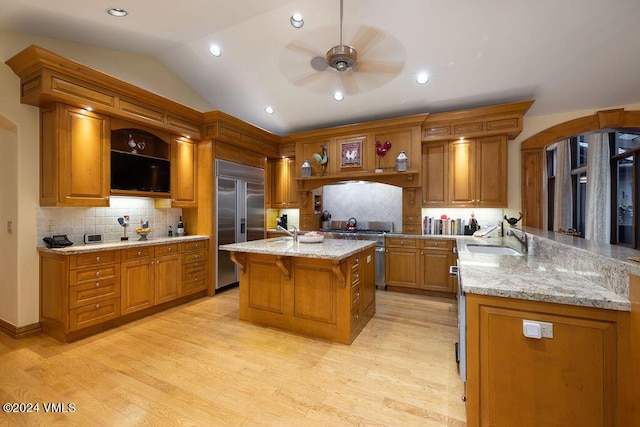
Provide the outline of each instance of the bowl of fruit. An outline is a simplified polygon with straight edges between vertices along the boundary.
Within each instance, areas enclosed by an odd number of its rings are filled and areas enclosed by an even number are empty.
[[[143,241],[147,240],[147,235],[150,233],[151,229],[149,226],[149,222],[140,220],[140,226],[135,228],[135,232],[140,236],[139,241]]]
[[[308,232],[306,233],[298,236],[298,241],[301,243],[319,243],[323,241],[325,236],[317,232]]]

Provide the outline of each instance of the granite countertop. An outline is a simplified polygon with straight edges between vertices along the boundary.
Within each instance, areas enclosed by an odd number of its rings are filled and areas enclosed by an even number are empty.
[[[181,242],[199,240],[208,240],[210,236],[204,235],[188,235],[190,236],[156,238],[140,241],[134,236],[129,241],[114,241],[102,243],[88,244],[76,244],[62,248],[48,248],[44,246],[38,246],[37,249],[42,252],[52,253],[57,254],[68,255],[91,252],[118,249],[123,249],[133,247],[138,247]]]
[[[631,307],[628,296],[623,289],[616,289],[611,279],[606,277],[607,273],[594,266],[598,262],[588,256],[584,263],[575,263],[576,254],[568,246],[555,251],[542,247],[547,244],[544,239],[538,240],[539,235],[533,237],[534,246],[528,252],[524,250],[519,242],[512,237],[476,238],[469,236],[458,236],[457,243],[461,282],[464,293],[495,296],[625,311],[630,311]],[[468,244],[500,246],[508,246],[522,253],[522,256],[500,255],[469,252]],[[615,267],[606,269],[613,275],[625,275],[624,271],[613,271]]]
[[[530,251],[525,251],[517,240],[512,237],[498,237],[494,234],[489,238],[455,235],[412,235],[397,233],[388,233],[386,237],[424,239],[456,239],[458,262],[463,292],[470,294],[477,294],[625,311],[630,311],[631,307],[628,297],[628,274],[640,275],[640,264],[627,259],[631,256],[640,256],[640,251],[615,245],[600,244],[581,238],[536,229],[524,228],[534,244]],[[478,245],[507,246],[523,254],[518,256],[472,253],[467,248],[468,244]]]
[[[230,251],[284,256],[339,260],[346,258],[367,248],[375,246],[375,241],[362,241],[335,239],[325,239],[319,243],[308,243],[294,242],[291,237],[275,237],[275,238],[223,245],[219,246],[219,249]]]

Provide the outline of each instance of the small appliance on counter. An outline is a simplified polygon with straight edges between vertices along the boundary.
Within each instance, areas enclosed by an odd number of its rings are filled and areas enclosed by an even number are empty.
[[[352,217],[347,222],[347,230],[350,231],[355,231],[357,228],[357,222],[356,218]]]
[[[321,218],[321,229],[325,230],[330,229],[330,224],[331,214],[326,210],[322,213]]]
[[[287,229],[287,223],[288,219],[287,218],[287,214],[283,214],[280,218],[277,219],[277,225],[278,225],[286,229]]]
[[[85,244],[98,243],[103,243],[104,241],[104,236],[103,234],[95,233],[86,233],[88,234],[84,234],[84,242]]]

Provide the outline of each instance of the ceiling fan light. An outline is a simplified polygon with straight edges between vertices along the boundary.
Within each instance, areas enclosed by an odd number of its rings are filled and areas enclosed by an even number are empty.
[[[109,8],[108,10],[107,8],[107,13],[112,16],[117,17],[123,17],[127,15],[128,13],[126,10],[118,8]]]
[[[342,92],[338,91],[335,91],[333,95],[334,100],[338,101],[342,101],[344,98],[344,96]]]
[[[429,78],[428,74],[424,72],[423,73],[419,73],[416,78],[416,82],[419,84],[425,84],[428,82]]]
[[[293,27],[296,28],[300,28],[304,25],[304,21],[302,17],[299,13],[294,13],[290,18],[290,22]]]
[[[357,51],[353,47],[345,45],[340,45],[332,48],[328,51],[326,56],[328,65],[339,72],[343,72],[351,70],[355,67],[357,59]]]

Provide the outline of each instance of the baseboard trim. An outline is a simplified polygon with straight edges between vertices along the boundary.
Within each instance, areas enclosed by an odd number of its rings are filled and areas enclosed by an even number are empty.
[[[0,332],[4,333],[9,336],[15,339],[19,339],[24,338],[37,334],[41,332],[41,326],[39,322],[32,324],[19,327],[15,326],[10,323],[0,319]]]

